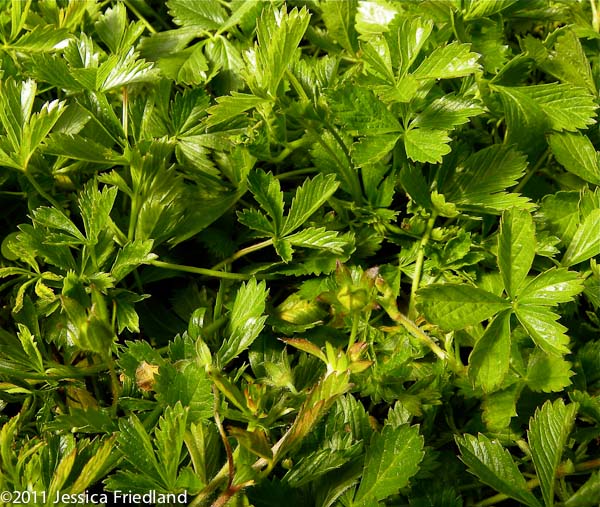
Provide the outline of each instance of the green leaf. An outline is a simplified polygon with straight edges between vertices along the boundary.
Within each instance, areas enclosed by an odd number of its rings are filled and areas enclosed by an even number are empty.
[[[520,305],[514,310],[519,320],[519,321],[537,345],[548,354],[561,355],[569,352],[568,345],[570,338],[563,333],[568,329],[557,322],[560,316],[543,307]]]
[[[267,91],[270,96],[275,97],[280,83],[288,66],[297,55],[296,50],[309,24],[310,18],[310,12],[304,7],[299,10],[295,8],[288,12],[285,6],[278,11],[272,8],[265,9],[257,23],[256,30],[258,45],[245,54],[247,63],[246,76],[249,85],[254,92],[253,87]]]
[[[561,262],[565,266],[571,266],[587,260],[600,254],[600,234],[598,234],[598,224],[600,224],[600,209],[595,209],[587,216],[581,225],[577,229]]]
[[[436,48],[421,64],[414,72],[414,76],[419,79],[444,79],[462,77],[467,76],[479,70],[480,66],[478,62],[479,54],[470,52],[471,44],[462,44],[457,41],[445,46]]]
[[[470,3],[467,11],[465,15],[465,19],[469,20],[488,17],[493,15],[506,9],[519,1],[517,0],[479,0]]]
[[[482,114],[484,110],[481,105],[474,100],[452,94],[448,94],[431,102],[422,112],[417,115],[411,123],[411,127],[417,127],[433,129],[442,129],[449,130],[458,125],[464,124],[468,122],[470,117]]]
[[[46,53],[56,51],[64,48],[72,36],[66,29],[51,25],[39,25],[34,27],[31,31],[25,33],[16,40],[6,45],[6,49],[10,49],[28,54],[29,55],[37,53]]]
[[[352,159],[357,166],[363,166],[368,164],[377,162],[389,153],[395,146],[400,137],[400,133],[388,133],[386,134],[380,134],[376,136],[366,136],[360,139],[360,141],[354,144],[352,148]]]
[[[334,175],[324,175],[320,172],[316,177],[307,180],[298,188],[292,201],[288,215],[281,229],[281,235],[286,236],[298,228],[308,220],[335,192],[339,186]],[[279,230],[278,224],[275,230]]]
[[[406,153],[409,158],[414,161],[419,162],[440,163],[444,155],[450,153],[451,149],[447,144],[452,140],[447,136],[448,132],[444,130],[438,130],[427,128],[417,128],[407,130],[404,134],[404,141]]]
[[[564,502],[564,507],[595,507],[600,500],[600,472],[596,471],[590,477],[573,495]]]
[[[97,70],[94,90],[104,92],[132,84],[155,81],[158,77],[157,71],[153,68],[153,64],[142,59],[138,59],[138,55],[132,47],[128,52],[121,55],[111,55]]]
[[[255,108],[262,104],[269,102],[265,99],[254,95],[232,92],[231,96],[225,96],[217,98],[217,104],[208,108],[209,117],[205,123],[208,128],[218,124],[236,117],[247,111]]]
[[[275,234],[279,234],[282,229],[283,221],[283,194],[278,180],[270,172],[266,173],[261,170],[254,170],[248,176],[248,187],[253,194],[255,199],[268,214],[273,221]]]
[[[157,477],[159,474],[159,464],[156,458],[150,437],[142,424],[135,415],[131,415],[127,420],[119,420],[119,427],[120,431],[117,438],[117,446],[122,453],[125,459],[137,470],[149,477]]]
[[[561,357],[547,354],[536,348],[528,359],[526,382],[528,386],[532,391],[539,392],[559,392],[571,384],[570,377],[574,375],[571,369],[571,363],[567,362]]]
[[[531,305],[554,305],[571,301],[583,290],[583,281],[577,272],[569,271],[565,268],[552,268],[542,273],[519,290],[519,301],[524,304]]]
[[[536,247],[535,228],[532,217],[528,211],[515,209],[514,208],[503,213],[500,225],[500,232],[498,238],[498,264],[507,294],[514,299],[518,293],[518,289],[525,279],[531,268],[535,255]]]
[[[231,313],[227,336],[217,354],[220,366],[224,366],[252,344],[262,330],[267,317],[263,315],[268,291],[265,281],[258,283],[254,278],[241,286],[237,293]]]
[[[600,185],[600,154],[596,151],[589,138],[579,133],[554,133],[549,136],[549,143],[553,153],[558,162],[564,166],[568,171],[593,184]]]
[[[128,274],[142,264],[146,264],[158,257],[151,253],[153,242],[152,240],[134,240],[133,242],[129,242],[120,249],[111,268],[111,274],[117,282],[121,280]]]
[[[565,130],[573,132],[577,129],[584,129],[595,123],[594,117],[597,106],[592,95],[586,89],[567,84],[561,84],[553,83],[528,86],[524,87],[515,87],[511,89],[512,93],[517,92],[527,96],[535,102],[547,116],[553,129],[561,131]]]
[[[461,454],[461,459],[467,466],[470,472],[486,484],[498,491],[530,507],[541,507],[539,502],[528,489],[524,478],[514,461],[510,453],[496,440],[491,441],[484,435],[480,434],[476,437],[472,435],[466,434],[464,436],[455,438]]]
[[[433,284],[419,290],[418,295],[418,307],[428,321],[445,329],[456,330],[478,323],[493,316],[497,313],[510,307],[510,303],[505,300],[486,291],[468,285],[446,284]]]
[[[174,23],[180,26],[193,27],[197,30],[216,30],[227,18],[226,12],[220,4],[211,4],[204,2],[198,2],[195,0],[168,0],[166,4],[173,19]]]
[[[365,506],[372,505],[373,500],[377,501],[382,500],[396,493],[407,485],[410,478],[416,474],[419,468],[419,464],[423,458],[423,437],[419,435],[418,426],[412,426],[404,425],[394,428],[390,425],[386,425],[381,433],[374,433],[366,455],[362,478],[353,503],[358,506]]]
[[[396,37],[390,37],[390,43],[394,52],[398,54],[399,65],[399,69],[402,74],[406,74],[410,67],[415,61],[424,45],[427,41],[432,32],[434,24],[430,19],[426,19],[422,17],[404,18],[401,23]]]
[[[509,368],[511,346],[510,311],[506,310],[496,316],[492,322],[488,325],[485,332],[476,343],[469,358],[469,376],[475,387],[481,387],[484,392],[492,392],[501,385]]]
[[[527,165],[527,161],[524,155],[508,146],[493,145],[471,155],[454,170],[454,174],[449,174],[442,188],[443,193],[449,201],[466,206],[478,206],[498,212],[502,211],[513,206],[521,208],[528,208],[527,199],[513,193],[507,194],[506,190],[515,185],[520,177],[524,175]]]
[[[272,224],[264,214],[258,210],[254,209],[246,209],[237,213],[239,223],[240,223],[250,228],[258,231],[268,236],[276,234]]]
[[[494,432],[510,431],[509,426],[513,417],[517,416],[516,404],[522,390],[520,384],[516,383],[509,387],[484,396],[482,403],[482,418],[486,425],[489,431]]]
[[[188,409],[188,421],[195,422],[210,419],[213,415],[214,405],[211,384],[203,367],[195,363],[186,362],[177,369],[168,363],[160,367],[155,387],[158,399],[167,406],[173,407],[180,403],[183,407]]]
[[[144,25],[140,22],[127,24],[127,14],[125,6],[121,3],[117,3],[113,8],[109,7],[98,20],[95,24],[96,32],[112,53],[120,53],[127,50],[134,45],[135,41],[140,37],[144,30]]]
[[[344,2],[324,2],[320,3],[321,13],[323,20],[328,31],[333,40],[339,44],[345,49],[351,53],[355,53],[358,49],[358,42],[357,33],[355,29],[355,20],[357,8],[359,3],[358,0],[349,0]]]
[[[182,406],[180,402],[174,405],[166,408],[163,415],[160,419],[155,434],[157,457],[160,464],[160,470],[164,485],[167,490],[175,491],[180,459],[180,455],[183,447],[187,418],[187,412]]]
[[[545,196],[542,201],[538,215],[543,221],[551,232],[560,238],[563,245],[567,245],[571,242],[580,223],[580,218],[579,205],[580,197],[579,192],[571,192],[562,191]]]
[[[68,219],[65,215],[55,208],[45,207],[40,207],[32,212],[32,217],[35,223],[51,229],[55,229],[63,231],[77,239],[83,244],[85,241],[85,237],[79,230],[72,221]]]
[[[537,409],[529,424],[528,439],[534,464],[539,481],[546,507],[552,507],[554,503],[554,488],[556,475],[567,440],[573,426],[578,407],[576,403],[565,406],[563,399],[558,399],[552,403],[548,400],[542,407]]]
[[[96,243],[101,232],[106,229],[112,208],[116,199],[117,191],[117,187],[104,187],[100,192],[94,181],[90,181],[86,185],[83,190],[79,195],[78,203],[83,221],[87,240],[92,245]]]
[[[34,337],[26,326],[19,323],[18,326],[18,337],[25,352],[35,371],[43,375],[45,371],[43,359],[41,355]]]
[[[348,238],[340,235],[335,231],[329,231],[322,227],[308,227],[294,234],[285,237],[286,241],[295,246],[326,250],[338,254],[343,254],[345,248],[349,245]]]
[[[125,162],[125,159],[111,148],[97,142],[89,138],[86,138],[76,134],[52,133],[47,142],[46,152],[52,154],[67,157],[72,159],[79,160],[101,164],[120,164]]]

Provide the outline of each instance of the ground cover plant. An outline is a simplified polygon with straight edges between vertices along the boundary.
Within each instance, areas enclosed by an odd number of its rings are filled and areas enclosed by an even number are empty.
[[[153,494],[157,505],[177,505],[180,500],[160,495],[185,494],[190,505],[317,506],[598,506],[600,499],[600,141],[597,118],[600,77],[600,5],[597,0],[252,1],[234,0],[103,1],[1,0],[0,5],[0,299],[0,504],[102,504],[101,493]]]

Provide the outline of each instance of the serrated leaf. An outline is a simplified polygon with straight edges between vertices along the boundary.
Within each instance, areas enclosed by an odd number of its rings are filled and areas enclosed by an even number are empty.
[[[579,192],[570,192],[562,191],[544,197],[542,201],[538,215],[543,221],[551,232],[560,238],[563,245],[568,245],[571,241],[580,223],[579,201],[580,197]]]
[[[355,20],[358,4],[358,0],[350,0],[343,2],[324,2],[320,4],[322,19],[332,39],[352,54],[358,50],[358,42],[357,33],[355,29]]]
[[[271,223],[263,213],[255,209],[246,209],[237,213],[239,223],[265,234],[266,235],[274,235],[275,231]]]
[[[234,92],[229,96],[218,97],[216,105],[210,107],[207,111],[210,115],[206,122],[206,126],[210,127],[231,119],[262,104],[268,103],[266,99],[253,95]]]
[[[273,220],[273,227],[275,234],[279,234],[282,229],[283,221],[283,194],[278,180],[270,173],[266,173],[261,170],[254,170],[248,176],[248,187],[253,194],[255,199]]]
[[[294,234],[285,237],[285,240],[292,245],[301,247],[326,250],[333,253],[342,254],[345,248],[348,244],[347,238],[339,235],[337,231],[329,231],[322,227],[308,227]]]
[[[404,143],[407,156],[413,161],[418,162],[440,163],[444,155],[450,153],[451,149],[448,144],[451,140],[447,131],[425,128],[416,128],[407,130],[404,134]]]
[[[478,323],[493,316],[498,312],[510,307],[510,303],[502,298],[481,289],[467,285],[447,284],[433,284],[419,290],[418,295],[418,307],[428,321],[445,329],[456,330]]]
[[[553,129],[561,131],[565,130],[573,132],[577,129],[585,129],[590,125],[596,123],[594,119],[596,107],[593,95],[583,88],[577,87],[570,84],[563,84],[553,83],[510,88],[512,93],[517,92],[530,98],[536,103],[547,116]]]
[[[499,212],[512,206],[506,206],[510,201],[515,206],[521,208],[528,208],[527,199],[515,193],[506,194],[506,189],[515,185],[520,177],[524,174],[527,167],[526,157],[521,153],[508,146],[494,145],[470,155],[462,164],[457,167],[453,176],[448,178],[446,183],[441,189],[449,202],[471,206],[479,206]],[[508,202],[503,204],[496,199],[500,197],[507,197]]]
[[[389,153],[395,146],[400,137],[400,133],[388,133],[386,134],[380,134],[376,136],[366,136],[360,139],[360,141],[354,144],[352,148],[352,159],[357,166],[364,166],[364,165],[377,162]]]
[[[105,92],[128,85],[136,83],[149,82],[156,80],[159,77],[157,71],[153,68],[153,64],[142,59],[138,59],[138,55],[132,47],[128,52],[122,55],[111,55],[97,70],[94,90]]]
[[[77,134],[52,133],[47,142],[46,152],[52,154],[67,157],[72,159],[79,160],[101,164],[120,164],[125,162],[125,159],[111,148],[101,144],[89,138],[83,137]]]
[[[397,52],[399,59],[399,68],[401,73],[405,75],[416,59],[424,45],[427,41],[433,29],[433,22],[429,19],[425,19],[421,17],[405,18],[401,23],[396,37],[391,37],[390,44],[395,54]]]
[[[469,20],[491,16],[508,8],[517,2],[519,0],[479,0],[475,2],[471,2],[465,15],[465,19]]]
[[[565,407],[563,399],[558,399],[553,403],[547,401],[542,407],[537,409],[529,424],[528,439],[533,461],[539,481],[546,507],[552,507],[554,503],[554,490],[555,478],[561,459],[566,442],[574,423],[578,406],[575,402]]]
[[[220,4],[216,4],[204,2],[199,2],[196,0],[168,0],[166,4],[175,24],[186,27],[193,27],[198,30],[216,30],[227,18],[226,12]]]
[[[94,181],[89,181],[79,195],[78,203],[83,221],[87,240],[92,244],[96,243],[100,234],[107,226],[108,220],[117,195],[117,187],[105,187],[99,192]]]
[[[298,188],[292,201],[288,215],[281,229],[281,235],[286,236],[298,228],[308,220],[335,192],[339,185],[334,175],[324,175],[320,172],[316,177],[307,180]],[[278,225],[275,229],[279,230]]]
[[[536,248],[535,229],[532,217],[528,211],[515,209],[503,212],[500,227],[500,232],[498,238],[498,265],[503,279],[505,290],[512,299],[517,295],[518,289],[527,276],[534,260]]]
[[[252,49],[245,53],[247,63],[246,78],[251,89],[257,88],[266,91],[270,96],[275,97],[280,83],[288,66],[297,56],[296,50],[309,24],[310,18],[310,12],[304,7],[299,10],[295,8],[287,12],[287,7],[283,7],[279,10],[271,8],[264,9],[256,27],[256,33],[258,44]]]
[[[111,269],[111,273],[117,283],[132,271],[143,264],[146,264],[157,257],[156,255],[151,253],[153,242],[152,240],[135,240],[128,243],[121,248],[118,253]]]
[[[268,291],[264,281],[258,283],[254,278],[241,286],[237,293],[231,313],[227,336],[217,354],[219,365],[224,366],[252,344],[262,330],[267,317],[263,315]]]
[[[554,133],[549,136],[549,143],[555,157],[562,166],[568,171],[593,184],[600,185],[600,155],[595,149],[589,138],[579,133]]]
[[[177,403],[173,406],[166,407],[163,415],[160,419],[155,434],[157,457],[160,464],[160,470],[164,485],[166,490],[175,490],[180,460],[180,456],[183,445],[187,419],[187,411],[182,407],[181,403]]]
[[[509,368],[511,346],[510,311],[503,311],[495,317],[493,321],[487,327],[485,332],[476,343],[469,358],[469,377],[476,387],[481,387],[484,392],[492,392],[501,385]]]
[[[420,463],[424,456],[423,447],[423,438],[419,433],[418,426],[412,426],[404,425],[394,428],[390,425],[385,425],[381,433],[374,433],[366,455],[362,478],[353,503],[358,506],[364,506],[371,505],[374,500],[378,501],[387,498],[406,486],[411,477],[417,473]]]
[[[520,305],[515,309],[515,313],[522,325],[536,344],[548,354],[561,355],[569,352],[568,345],[569,341],[569,337],[564,334],[567,329],[557,322],[559,316],[546,308],[537,306],[530,306]]]
[[[449,130],[457,126],[468,122],[470,117],[480,115],[485,111],[482,106],[473,100],[451,94],[448,94],[431,102],[422,112],[417,115],[411,123],[411,127],[418,127],[434,129],[442,129]]]
[[[455,438],[461,454],[461,459],[467,466],[470,472],[486,484],[498,491],[530,507],[541,507],[540,503],[528,489],[524,478],[514,461],[510,453],[496,440],[491,441],[484,435],[480,434],[476,437],[472,435],[466,434],[464,436]]]
[[[583,222],[577,229],[561,262],[565,266],[572,266],[596,256],[600,255],[600,234],[598,234],[598,229],[600,222],[600,209],[593,209]]]
[[[144,30],[144,25],[140,22],[131,22],[128,26],[126,9],[123,4],[119,3],[113,7],[109,7],[98,20],[94,25],[97,34],[108,47],[112,53],[119,53],[124,50],[127,50],[134,45],[135,41],[140,37]]]
[[[571,370],[571,363],[567,362],[561,357],[547,354],[536,348],[529,358],[526,379],[527,385],[533,392],[559,392],[571,384],[570,377],[575,374]]]
[[[86,238],[83,235],[71,220],[66,217],[65,215],[55,208],[41,207],[32,212],[32,219],[38,224],[51,229],[57,229],[65,232],[84,243]]]
[[[158,376],[155,386],[157,397],[163,404],[173,407],[179,403],[188,410],[188,420],[192,422],[207,420],[213,416],[214,404],[211,383],[203,367],[195,363],[186,363],[178,370],[170,364],[165,364],[160,367]]]
[[[568,302],[573,300],[576,295],[582,292],[583,288],[583,281],[577,272],[569,271],[565,268],[553,268],[542,273],[519,290],[519,302],[530,305],[554,305]]]
[[[449,45],[437,48],[427,57],[415,71],[414,76],[419,79],[444,79],[462,77],[469,75],[479,70],[480,66],[478,62],[479,54],[470,52],[471,44],[462,44],[458,42],[454,42]]]
[[[65,47],[72,35],[65,29],[50,25],[39,25],[34,27],[31,31],[24,33],[22,36],[6,45],[6,48],[22,52],[30,55],[37,53],[46,53],[58,50]]]
[[[69,494],[78,494],[84,492],[88,487],[96,482],[102,475],[111,456],[115,445],[116,435],[105,440],[95,451],[91,457],[79,471],[76,481],[69,487]]]
[[[135,415],[131,415],[128,419],[119,421],[119,427],[120,431],[117,438],[117,446],[123,454],[125,458],[133,467],[149,477],[156,477],[159,473],[159,465],[155,455],[150,437],[142,424]]]

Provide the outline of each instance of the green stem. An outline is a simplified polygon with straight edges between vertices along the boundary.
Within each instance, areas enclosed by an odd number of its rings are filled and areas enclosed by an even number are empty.
[[[216,271],[232,263],[236,260],[248,254],[269,246],[273,244],[273,239],[269,239],[262,242],[256,244],[242,249],[235,253],[231,256],[215,265],[210,269]],[[223,278],[228,278],[227,276],[223,276]]]
[[[254,277],[259,278],[261,277],[259,276],[225,272],[215,270],[176,264],[156,260],[152,260],[149,264],[160,268],[196,274],[204,276],[237,280],[248,280]]]
[[[420,285],[425,254],[425,247],[428,243],[438,214],[434,212],[427,222],[426,229],[421,239],[415,265],[415,271],[412,282],[409,306],[408,318],[413,320],[417,318],[416,303],[416,294]]]
[[[302,101],[309,102],[310,100],[306,93],[301,84],[293,73],[287,68],[285,72],[287,78],[294,89]]]
[[[37,193],[49,202],[54,207],[64,215],[61,207],[55,199],[46,192],[41,187],[27,169],[24,172],[27,179],[37,192]]]
[[[351,333],[349,340],[348,348],[352,347],[356,340],[356,337],[358,333],[359,320],[360,320],[358,313],[354,313],[353,317]]]
[[[148,21],[137,9],[129,0],[124,0],[124,3],[128,9],[132,11],[135,15],[142,23],[148,30],[151,33],[157,33],[157,31]]]
[[[524,187],[528,182],[537,172],[550,155],[550,149],[548,148],[542,155],[538,160],[533,168],[529,171],[526,174],[519,183],[513,190],[514,193],[520,193]]]

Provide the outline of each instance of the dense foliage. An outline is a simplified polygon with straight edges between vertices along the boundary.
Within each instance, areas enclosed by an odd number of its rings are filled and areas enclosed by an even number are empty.
[[[0,199],[2,209],[0,275],[0,490],[40,492],[37,504],[55,505],[55,494],[113,491],[187,493],[191,505],[318,506],[467,506],[471,505],[596,506],[600,503],[600,270],[600,134],[597,121],[600,79],[600,3],[596,0],[306,0],[302,1],[186,0],[151,1],[1,0],[0,7]]]

